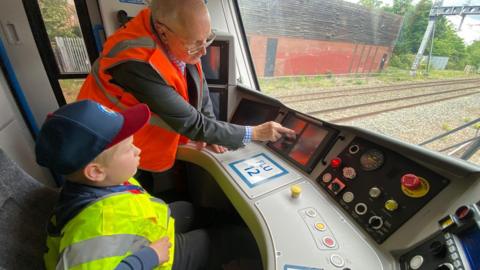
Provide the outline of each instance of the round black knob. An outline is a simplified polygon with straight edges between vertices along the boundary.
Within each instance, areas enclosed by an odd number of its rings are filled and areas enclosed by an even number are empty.
[[[440,258],[444,258],[445,257],[447,252],[447,248],[445,244],[439,241],[435,241],[431,243],[429,247],[430,252],[436,257]]]
[[[445,263],[440,265],[434,270],[454,270],[454,268],[452,264],[450,263]]]

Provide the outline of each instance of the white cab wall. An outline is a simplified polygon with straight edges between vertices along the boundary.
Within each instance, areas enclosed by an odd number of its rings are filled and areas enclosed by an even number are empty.
[[[21,115],[16,106],[16,104],[11,95],[10,89],[4,76],[3,73],[0,73],[0,148],[24,170],[30,174],[33,177],[43,183],[50,186],[55,186],[51,175],[46,169],[42,168],[36,164],[34,152],[34,141]]]
[[[38,125],[42,123],[48,113],[59,107],[52,90],[45,70],[35,43],[22,2],[21,0],[4,1],[0,10],[1,37],[3,41],[17,77],[36,120]],[[9,29],[15,29],[18,40],[13,39]]]
[[[38,126],[42,124],[47,113],[55,110],[58,106],[49,82],[34,40],[23,5],[21,0],[4,1],[0,10],[0,35],[15,73],[36,121]],[[54,182],[49,172],[36,164],[34,153],[34,141],[15,102],[3,73],[0,77],[0,147],[27,172],[37,179],[46,184],[53,186]]]

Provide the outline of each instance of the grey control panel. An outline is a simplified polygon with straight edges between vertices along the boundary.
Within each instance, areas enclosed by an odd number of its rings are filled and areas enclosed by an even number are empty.
[[[297,199],[291,196],[289,188],[283,188],[272,194],[255,202],[257,208],[266,222],[273,239],[277,265],[277,269],[326,269],[383,269],[382,264],[375,251],[342,217],[334,208],[330,207],[328,202],[314,187],[310,182],[306,181],[297,184],[303,191]]]

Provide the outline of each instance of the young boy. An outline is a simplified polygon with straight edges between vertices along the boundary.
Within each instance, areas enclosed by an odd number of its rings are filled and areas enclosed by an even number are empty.
[[[37,163],[65,176],[66,181],[63,187],[48,228],[47,251],[45,258],[46,269],[203,269],[207,262],[209,240],[205,230],[197,230],[182,234],[175,234],[175,222],[171,216],[169,207],[162,201],[148,194],[132,176],[136,173],[141,151],[133,145],[133,134],[139,130],[149,121],[150,112],[147,106],[143,104],[136,105],[120,113],[114,112],[93,101],[83,100],[62,107],[48,116],[40,131],[36,146]]]

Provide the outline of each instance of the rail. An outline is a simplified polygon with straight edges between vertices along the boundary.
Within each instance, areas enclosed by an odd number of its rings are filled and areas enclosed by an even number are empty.
[[[453,149],[455,150],[449,152],[448,155],[453,155],[459,152],[464,149],[465,149],[464,153],[459,157],[464,160],[469,160],[480,148],[480,129],[475,133],[474,137],[455,144],[438,151],[443,152]],[[420,146],[424,146],[430,143],[434,142],[447,136],[456,133],[469,127],[475,124],[480,122],[480,118],[469,122],[456,128],[436,136],[419,144]]]

